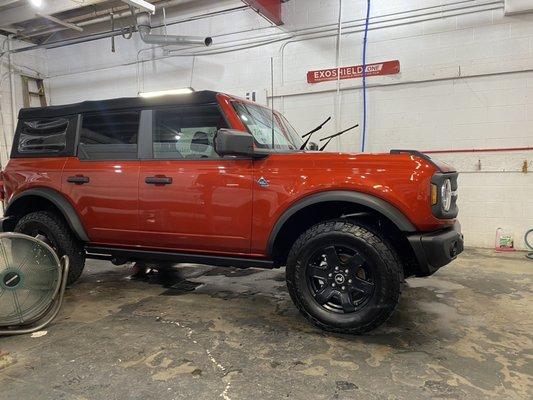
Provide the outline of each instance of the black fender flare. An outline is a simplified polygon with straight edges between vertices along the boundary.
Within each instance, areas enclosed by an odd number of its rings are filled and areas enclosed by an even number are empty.
[[[18,194],[12,198],[6,208],[5,213],[6,216],[15,215],[14,208],[17,202],[25,197],[32,196],[41,197],[53,203],[60,211],[71,229],[80,241],[89,242],[89,239],[81,221],[72,204],[60,193],[50,188],[30,188]]]
[[[369,194],[355,191],[337,191],[330,191],[322,192],[305,197],[293,205],[282,214],[279,218],[271,231],[267,245],[267,254],[272,257],[276,238],[286,222],[296,213],[306,207],[320,203],[334,201],[340,201],[349,202],[367,207],[383,215],[396,225],[401,232],[415,232],[416,228],[405,216],[401,211],[391,204],[384,200]]]

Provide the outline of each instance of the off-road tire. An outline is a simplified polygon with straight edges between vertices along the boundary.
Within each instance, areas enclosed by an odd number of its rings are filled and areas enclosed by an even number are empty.
[[[286,272],[286,281],[290,295],[294,303],[303,315],[314,325],[324,330],[340,333],[361,334],[374,329],[385,322],[392,314],[399,300],[403,278],[403,269],[395,250],[378,232],[373,231],[369,228],[352,221],[343,219],[323,222],[313,226],[306,231],[296,240],[288,256]],[[375,275],[375,287],[366,304],[359,309],[349,313],[338,313],[325,308],[317,302],[307,280],[306,269],[312,253],[320,246],[338,245],[343,243],[349,244],[368,259],[369,267]]]
[[[55,250],[59,258],[66,254],[69,258],[69,271],[67,283],[68,285],[72,284],[79,279],[83,271],[85,263],[85,254],[83,246],[74,236],[69,228],[62,219],[53,212],[43,211],[36,211],[28,214],[21,218],[17,223],[14,230],[17,232],[29,235],[34,237],[36,230],[43,233],[46,237],[49,245]]]

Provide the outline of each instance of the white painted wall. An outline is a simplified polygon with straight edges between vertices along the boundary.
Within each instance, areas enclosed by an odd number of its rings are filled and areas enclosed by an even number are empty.
[[[480,0],[471,1],[413,0],[398,1],[372,0],[373,29],[369,32],[368,63],[399,59],[402,72],[398,75],[368,78],[367,151],[387,151],[392,148],[410,148],[428,150],[499,147],[533,147],[533,13],[504,16],[503,2]],[[192,57],[168,57],[159,49],[150,50],[135,36],[130,41],[117,37],[117,53],[111,54],[109,39],[46,51],[48,83],[52,102],[58,104],[84,100],[136,95],[138,91],[187,86],[224,91],[242,96],[251,89],[265,94],[270,88],[270,57],[275,58],[274,103],[302,133],[311,129],[328,116],[340,114],[336,121],[316,135],[316,139],[334,132],[335,128],[362,121],[362,100],[360,80],[343,81],[340,86],[340,113],[336,113],[336,82],[311,85],[306,84],[306,71],[313,69],[334,67],[336,59],[336,36],[287,43],[282,41],[242,51],[198,57],[193,62]],[[524,152],[437,154],[438,158],[456,165],[460,172],[460,218],[469,246],[493,247],[496,228],[500,227],[514,234],[517,247],[524,248],[523,233],[533,226],[533,151]],[[310,27],[326,25],[335,33],[339,0],[292,0],[284,4],[284,32],[272,27],[251,10],[170,26],[167,33],[210,35],[220,44],[283,32],[289,33]],[[364,17],[366,1],[344,1],[343,14],[345,29],[341,44],[341,65],[361,65],[362,37],[360,26]],[[330,150],[358,151],[361,139],[360,129],[331,144]],[[158,59],[137,64],[138,51],[147,48],[139,56],[140,60]],[[530,172],[520,173],[525,160]]]
[[[12,115],[13,113],[11,91],[11,81],[9,71],[8,55],[4,54],[0,59],[0,164],[2,168],[6,165],[10,151],[13,132],[13,122]],[[32,77],[45,77],[46,67],[43,50],[17,54],[12,55],[12,64],[15,99],[15,108],[16,114],[23,104],[22,91],[22,82],[20,74]],[[8,48],[7,37],[0,35],[0,53]],[[27,45],[26,44],[12,40],[11,47],[16,48]]]

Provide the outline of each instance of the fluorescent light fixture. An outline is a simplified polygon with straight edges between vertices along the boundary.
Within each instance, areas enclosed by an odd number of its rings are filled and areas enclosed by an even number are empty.
[[[195,91],[191,88],[181,88],[179,89],[162,90],[158,91],[140,92],[139,91],[139,96],[142,97],[146,98],[162,96],[169,95],[173,95],[188,94],[193,92]]]
[[[30,2],[33,7],[40,8],[42,5],[42,0],[30,0]]]
[[[147,12],[154,14],[155,12],[155,6],[152,4],[146,1],[142,0],[122,0],[123,2]]]

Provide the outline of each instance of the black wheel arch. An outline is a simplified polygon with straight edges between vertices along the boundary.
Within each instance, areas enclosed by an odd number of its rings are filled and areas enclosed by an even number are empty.
[[[77,213],[72,205],[62,194],[55,190],[50,188],[30,188],[14,196],[10,201],[5,210],[4,214],[7,218],[3,223],[2,227],[4,231],[12,231],[17,221],[21,216],[30,212],[41,210],[50,210],[58,212],[64,219],[72,231],[78,239],[84,242],[89,242],[89,239],[82,223]],[[33,203],[40,200],[40,204]]]
[[[310,223],[297,229],[302,232],[313,224],[321,221],[317,215],[317,212],[321,206],[328,208],[324,218],[338,218],[342,216],[356,218],[375,217],[381,219],[397,232],[416,232],[416,228],[403,213],[394,206],[386,201],[375,196],[361,192],[345,190],[336,190],[317,193],[305,197],[294,204],[279,217],[270,234],[266,250],[269,257],[275,260],[277,265],[284,265],[287,249],[280,252],[277,248],[281,242],[285,240],[286,231],[290,230],[290,225],[296,222],[304,214],[306,210],[310,210]],[[295,240],[297,235],[292,234],[290,241]],[[355,214],[350,215],[354,210]]]

